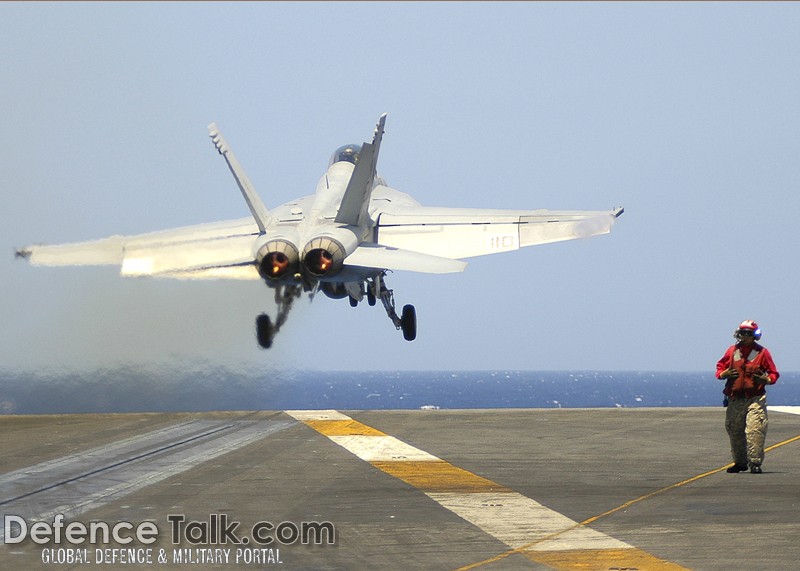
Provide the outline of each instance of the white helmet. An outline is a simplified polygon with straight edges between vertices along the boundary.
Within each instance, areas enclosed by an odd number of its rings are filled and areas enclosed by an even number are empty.
[[[761,340],[762,332],[757,323],[752,320],[744,320],[734,332],[734,338],[741,341],[743,336],[753,336],[756,341]]]

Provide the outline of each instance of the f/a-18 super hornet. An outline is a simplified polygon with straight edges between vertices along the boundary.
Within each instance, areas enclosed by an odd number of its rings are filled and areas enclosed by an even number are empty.
[[[215,124],[209,125],[209,134],[218,152],[223,156],[252,214],[248,218],[190,226],[131,236],[114,236],[94,241],[56,245],[35,245],[19,249],[15,255],[41,266],[117,265],[123,276],[151,276],[184,279],[261,279],[274,293],[278,311],[273,319],[264,313],[255,318],[258,344],[267,349],[286,318],[294,300],[307,291],[312,296],[320,291],[331,299],[347,298],[353,307],[365,299],[374,306],[379,299],[392,323],[409,342],[417,335],[416,311],[412,305],[405,305],[398,316],[392,291],[386,284],[387,271],[399,270],[429,273],[463,272],[466,258],[509,251],[522,247],[606,234],[623,211],[622,207],[606,211],[576,211],[476,209],[423,206],[407,194],[391,188],[378,173],[376,167],[387,115],[380,116],[371,143],[349,144],[336,149],[313,194],[268,210]]]

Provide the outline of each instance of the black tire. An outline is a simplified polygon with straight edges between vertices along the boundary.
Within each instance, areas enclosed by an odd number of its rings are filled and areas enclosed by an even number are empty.
[[[401,327],[405,341],[412,341],[416,338],[417,332],[417,327],[416,312],[414,306],[409,304],[403,307],[401,319]]]
[[[272,344],[274,336],[274,327],[269,316],[266,314],[259,314],[256,319],[256,335],[259,346],[264,349],[269,349]]]
[[[375,306],[376,304],[376,298],[374,294],[373,294],[371,290],[368,290],[367,295],[367,299],[369,306]]]
[[[359,302],[359,301],[352,297],[348,296],[350,305],[352,307],[357,307]]]

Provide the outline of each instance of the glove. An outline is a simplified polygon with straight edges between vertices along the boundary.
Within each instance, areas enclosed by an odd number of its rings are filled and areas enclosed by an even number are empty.
[[[770,381],[770,377],[766,374],[762,373],[755,373],[752,377],[755,383],[760,384],[766,384]]]
[[[720,378],[725,380],[738,378],[739,374],[739,370],[729,368],[727,369],[721,373]]]

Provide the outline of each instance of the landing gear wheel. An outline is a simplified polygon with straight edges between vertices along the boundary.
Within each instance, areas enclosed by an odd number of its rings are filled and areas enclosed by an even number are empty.
[[[351,307],[357,307],[357,306],[359,302],[358,300],[352,297],[349,297],[349,302]]]
[[[417,330],[416,312],[414,306],[409,304],[404,306],[402,311],[401,324],[404,339],[408,341],[412,341],[416,338]]]
[[[369,306],[375,306],[376,304],[376,298],[374,294],[373,294],[371,290],[368,290],[367,295],[367,299]]]
[[[270,318],[267,314],[259,314],[256,319],[256,333],[259,346],[265,349],[269,349],[271,346],[273,341],[275,330]]]

